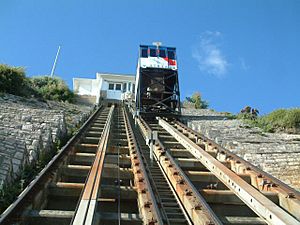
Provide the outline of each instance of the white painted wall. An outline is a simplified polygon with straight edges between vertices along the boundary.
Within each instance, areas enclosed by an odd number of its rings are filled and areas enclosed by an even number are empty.
[[[123,87],[123,83],[126,83],[126,92],[132,92],[133,85],[135,82],[135,77],[132,75],[119,74],[101,73],[97,73],[96,75],[96,79],[80,78],[73,78],[73,89],[76,94],[80,95],[84,95],[95,96],[96,98],[96,103],[98,104],[99,102],[101,91],[106,91],[107,93],[108,94],[109,90],[108,91],[109,83],[119,83],[122,85],[122,89]],[[123,88],[121,91],[114,90],[113,92],[111,91],[110,95],[108,95],[106,95],[112,99],[121,100],[122,98]],[[129,81],[131,84],[130,90],[128,89],[129,87]]]

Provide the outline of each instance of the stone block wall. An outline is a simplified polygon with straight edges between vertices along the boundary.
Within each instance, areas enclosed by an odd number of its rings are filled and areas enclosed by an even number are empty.
[[[92,108],[87,106],[83,106],[65,103],[51,102],[53,101],[43,102],[32,99],[28,99],[11,95],[4,95],[0,97],[0,188],[5,183],[13,181],[14,178],[19,175],[26,164],[36,162],[41,154],[51,150],[55,143],[67,136],[67,134],[88,118]]]

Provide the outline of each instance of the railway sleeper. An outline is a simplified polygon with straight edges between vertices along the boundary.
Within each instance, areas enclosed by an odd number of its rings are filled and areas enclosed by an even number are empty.
[[[96,214],[98,222],[95,223],[95,225],[99,224],[105,224],[118,225],[119,223],[119,218],[120,220],[122,225],[142,225],[143,223],[142,219],[139,214],[133,213],[121,213],[119,216],[118,213],[113,213],[102,212]]]
[[[115,178],[119,175],[121,179],[132,179],[133,175],[132,174],[132,170],[129,168],[119,168],[117,165],[113,164],[105,164],[103,170],[102,176],[105,178]],[[88,166],[87,166],[67,165],[63,170],[63,174],[65,178],[65,180],[71,180],[71,178],[75,179],[76,178],[82,178],[82,180],[85,180],[88,174],[91,167],[89,166]]]
[[[175,158],[176,162],[178,162],[178,164],[184,171],[188,170],[193,171],[208,171],[208,169],[198,160],[194,158]],[[222,164],[228,168],[232,167],[231,166],[230,162],[222,162]]]
[[[226,205],[230,204],[237,205],[244,205],[243,201],[235,195],[232,191],[228,190],[218,190],[206,189],[202,189],[200,192],[207,202],[211,204],[222,204]],[[264,192],[262,193],[273,202],[276,204],[279,204],[279,198],[277,194],[276,193]]]
[[[221,220],[224,225],[230,224],[243,225],[264,225],[266,224],[264,220],[258,217],[242,216],[244,217],[232,216],[224,216],[220,218],[222,219]]]
[[[114,185],[102,185],[101,187],[101,191],[100,198],[108,199],[112,199],[115,198],[120,194],[121,199],[128,200],[132,200],[137,199],[137,193],[134,187],[130,186],[120,186],[120,189],[118,186]]]
[[[88,131],[86,132],[86,136],[91,137],[95,137],[99,139],[102,133],[102,131],[98,130],[100,131]]]
[[[99,140],[99,137],[90,136],[86,136],[84,137],[83,137],[81,141],[82,143],[91,144],[98,144]]]
[[[92,153],[96,153],[98,145],[99,144],[85,144],[82,143],[78,144],[75,146],[76,152],[81,152]]]
[[[62,225],[69,225],[73,216],[74,216],[74,211],[52,210],[31,210],[26,213],[27,220],[30,224],[34,225],[38,224],[49,225],[57,224]],[[96,220],[95,225],[100,224],[119,224],[119,218],[122,224],[123,225],[127,225],[125,224],[132,225],[143,225],[142,220],[139,215],[140,214],[132,213],[121,213],[120,216],[116,213],[112,212],[96,212],[96,216],[95,214]]]
[[[130,168],[131,166],[131,162],[130,157],[129,157],[125,155],[121,155],[119,156],[115,154],[107,154],[105,158],[105,163],[114,164],[118,164],[119,161],[120,166],[122,166],[124,168]]]
[[[93,163],[95,159],[95,155],[97,154],[93,153],[84,153],[78,152],[74,154],[75,155],[70,156],[70,164],[79,165],[84,165],[89,166],[93,164],[91,163]]]
[[[110,154],[117,154],[119,153],[123,155],[127,155],[129,154],[129,150],[128,146],[109,146],[107,150],[107,153]]]
[[[100,132],[104,131],[103,130],[103,127],[101,126],[95,126],[93,125],[89,127],[89,131]]]
[[[26,224],[37,225],[43,224],[44,225],[51,225],[55,224],[64,225],[69,225],[74,214],[74,211],[62,210],[48,210],[45,209],[41,210],[29,210],[25,212],[25,222]]]
[[[189,179],[193,182],[195,181],[204,182],[221,182],[212,172],[206,171],[185,171],[186,175],[188,175]],[[244,174],[238,174],[240,177],[248,183],[251,184],[251,179],[250,175]]]

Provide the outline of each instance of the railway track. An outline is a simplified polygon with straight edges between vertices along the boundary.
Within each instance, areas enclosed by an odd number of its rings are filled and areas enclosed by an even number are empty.
[[[130,125],[125,114],[122,107],[118,107],[113,111],[111,108],[110,122],[106,124],[103,134],[98,146],[97,155],[81,196],[79,203],[71,224],[77,225],[82,224],[141,224],[145,223],[148,224],[159,219],[157,216],[158,212],[156,204],[152,198],[153,194],[146,177],[144,168],[140,159],[137,155],[137,144]]]
[[[79,131],[68,143],[49,163],[29,186],[20,194],[18,198],[0,217],[0,224],[42,224],[46,225],[55,224],[89,225],[100,224],[147,224],[151,225],[218,224],[300,224],[300,194],[270,175],[262,171],[181,123],[175,119],[159,118],[153,119],[138,117],[133,119],[127,108],[120,105],[113,105],[109,107],[101,107],[92,115]]]
[[[139,122],[145,135],[155,130],[158,131],[158,139],[155,146],[154,153],[167,174],[170,180],[174,179],[178,182],[173,182],[173,186],[178,186],[178,194],[183,189],[177,184],[186,185],[185,190],[181,198],[191,217],[201,210],[207,217],[208,223],[217,224],[299,224],[300,214],[299,215],[300,197],[299,192],[296,191],[250,164],[208,139],[187,127],[175,119],[168,119],[158,118],[155,120],[145,120],[140,117]],[[196,196],[199,206],[195,208],[189,207],[185,195]]]

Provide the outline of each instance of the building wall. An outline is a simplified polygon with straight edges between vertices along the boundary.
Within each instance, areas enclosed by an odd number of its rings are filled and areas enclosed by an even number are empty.
[[[76,94],[81,95],[88,95],[97,96],[99,88],[99,80],[95,79],[74,78],[73,78],[73,89]]]
[[[83,100],[85,99],[89,99],[89,101],[93,101],[94,104],[98,104],[101,99],[106,99],[108,95],[111,96],[108,89],[109,89],[109,83],[121,83],[122,85],[122,89],[121,94],[116,95],[115,99],[117,100],[121,100],[123,95],[122,96],[123,90],[123,83],[126,83],[126,92],[132,92],[133,90],[133,84],[135,83],[135,79],[134,75],[119,74],[103,73],[97,73],[96,75],[96,79],[80,78],[73,78],[73,87],[74,93],[80,96],[85,97],[83,98],[79,98]],[[131,83],[130,87],[130,91],[128,88],[129,88],[129,82]]]

